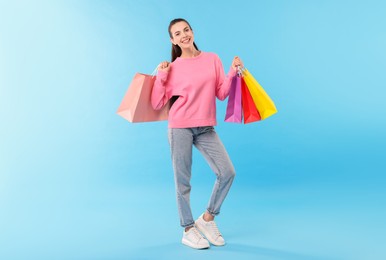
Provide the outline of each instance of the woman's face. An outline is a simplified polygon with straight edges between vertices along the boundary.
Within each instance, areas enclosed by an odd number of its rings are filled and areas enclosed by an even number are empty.
[[[181,49],[194,47],[193,46],[194,39],[194,35],[193,32],[187,23],[183,21],[182,21],[173,25],[170,30],[172,35],[171,41],[173,44],[177,44]]]

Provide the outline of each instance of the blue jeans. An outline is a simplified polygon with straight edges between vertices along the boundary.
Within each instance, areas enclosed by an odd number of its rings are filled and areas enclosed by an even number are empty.
[[[173,166],[176,191],[178,209],[180,218],[180,223],[182,227],[188,227],[193,225],[194,221],[191,210],[190,203],[190,194],[191,188],[190,181],[191,177],[192,155],[192,149],[193,145],[199,150],[206,160],[217,177],[213,189],[212,194],[207,207],[207,211],[214,216],[219,214],[221,206],[231,186],[235,176],[235,171],[232,163],[221,141],[212,126],[206,127],[182,128],[169,128],[168,133],[169,141],[171,149],[172,162]]]

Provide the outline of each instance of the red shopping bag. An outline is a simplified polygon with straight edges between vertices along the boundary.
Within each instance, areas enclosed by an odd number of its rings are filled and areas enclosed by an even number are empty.
[[[152,90],[156,77],[151,75],[136,73],[116,113],[121,116],[130,122],[145,122],[167,120],[168,118],[168,113],[170,105],[166,103],[165,107],[160,110],[154,110],[151,104],[151,96]]]
[[[245,82],[243,77],[241,77],[242,100],[242,104],[244,117],[244,124],[262,120],[261,119],[261,117],[255,105],[251,95]]]
[[[237,76],[234,76],[231,83],[230,90],[228,98],[228,102],[226,111],[225,120],[223,121],[227,122],[242,123],[242,103],[241,82],[241,76],[239,75],[235,75]]]

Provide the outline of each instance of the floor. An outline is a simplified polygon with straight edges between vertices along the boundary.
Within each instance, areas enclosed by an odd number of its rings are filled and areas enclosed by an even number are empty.
[[[160,185],[156,176],[147,173],[141,181],[131,184],[126,181],[89,182],[85,179],[63,181],[62,187],[56,186],[54,191],[39,180],[40,188],[33,181],[29,191],[24,191],[22,197],[14,197],[11,204],[4,205],[8,212],[2,212],[0,243],[1,247],[0,253],[1,259],[198,259],[285,259],[289,260],[314,259],[385,259],[386,253],[384,247],[385,221],[386,213],[384,209],[385,193],[382,187],[367,187],[361,183],[348,183],[347,188],[339,184],[317,182],[298,183],[294,180],[278,185],[267,181],[259,183],[258,179],[251,181],[250,185],[242,184],[246,176],[238,176],[222,208],[222,213],[217,218],[217,223],[225,238],[227,243],[224,247],[212,247],[207,250],[193,250],[180,243],[182,230],[178,225],[178,217],[175,203],[173,182],[171,178]],[[192,178],[193,189],[191,196],[192,209],[195,217],[202,213],[211,192],[211,182],[215,177],[202,175]]]

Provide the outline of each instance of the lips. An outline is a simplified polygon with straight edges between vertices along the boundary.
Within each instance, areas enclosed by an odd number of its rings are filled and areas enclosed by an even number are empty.
[[[190,42],[190,38],[185,38],[187,39],[184,39],[180,42],[186,44]]]

